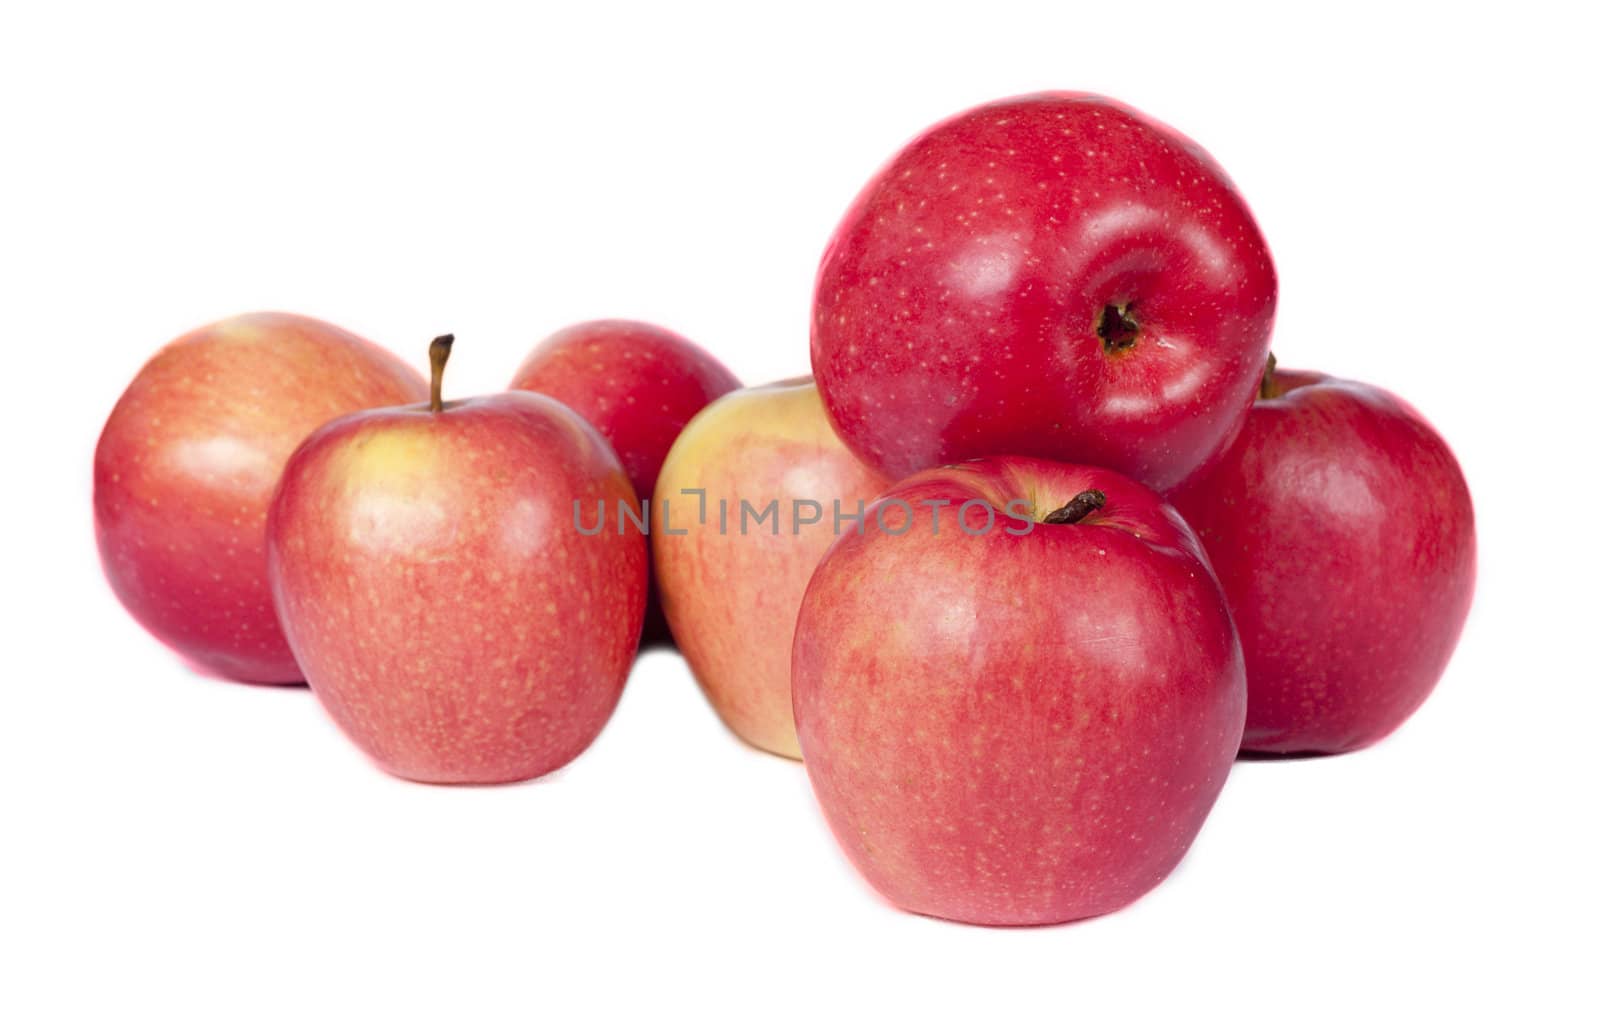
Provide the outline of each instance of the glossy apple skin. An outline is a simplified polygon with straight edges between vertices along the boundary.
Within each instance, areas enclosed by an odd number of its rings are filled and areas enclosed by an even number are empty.
[[[1058,923],[1114,911],[1156,886],[1182,858],[1211,808],[1235,758],[1245,717],[1243,661],[1222,594],[1191,531],[1157,494],[1111,471],[1023,458],[998,458],[927,471],[903,481],[881,498],[888,533],[874,520],[864,536],[846,535],[826,554],[803,599],[793,650],[794,708],[805,764],[825,816],[850,859],[876,889],[907,910],[971,923],[1001,925]],[[1029,534],[1001,512],[986,536],[965,535],[954,520],[961,503],[980,498],[999,511],[1020,497],[1042,516],[1090,488],[1105,492],[1105,508],[1074,524],[1035,524]],[[927,502],[945,500],[937,536]],[[974,529],[984,521],[976,508],[967,515]]]
[[[263,683],[298,682],[303,678],[276,620],[267,579],[264,529],[268,505],[283,465],[298,444],[322,423],[355,410],[415,401],[427,396],[427,387],[417,371],[383,349],[331,324],[283,313],[260,313],[231,318],[194,331],[165,346],[143,367],[116,404],[99,438],[94,459],[94,511],[97,542],[107,580],[128,611],[152,634],[202,669],[236,680]]]
[[[544,396],[515,392],[451,403],[435,414],[424,405],[372,411],[336,420],[316,433],[290,458],[268,521],[269,561],[277,610],[310,685],[341,728],[384,769],[403,778],[435,783],[494,783],[534,778],[564,765],[588,746],[608,720],[621,693],[638,642],[647,581],[645,540],[636,532],[582,535],[575,525],[573,502],[583,502],[587,524],[600,500],[613,524],[617,503],[637,500],[614,453],[594,429],[566,407]]]
[[[560,400],[588,420],[613,446],[639,496],[651,496],[662,465],[677,435],[697,413],[715,398],[741,387],[738,379],[707,351],[669,330],[644,322],[612,319],[579,323],[557,332],[536,347],[516,370],[510,388],[542,393]]]
[[[530,353],[513,376],[510,388],[546,394],[568,405],[591,423],[613,446],[640,498],[651,496],[663,463],[672,444],[687,423],[711,401],[741,386],[739,380],[707,351],[675,333],[650,323],[608,318],[572,325],[550,336]],[[647,606],[645,639],[664,642],[670,638],[656,596]]]
[[[848,515],[861,510],[891,483],[857,460],[831,430],[812,381],[803,379],[732,392],[711,404],[687,426],[670,452],[659,479],[653,507],[659,518],[665,502],[676,534],[667,534],[658,518],[651,535],[655,573],[672,634],[714,709],[737,736],[759,748],[795,759],[801,756],[793,718],[790,684],[790,652],[798,610],[811,575],[834,538],[833,501]],[[778,535],[771,534],[770,520],[740,533],[740,500],[758,509],[776,499]],[[794,500],[817,501],[823,508],[821,523],[797,524]],[[707,523],[698,522],[699,498],[684,489],[705,489]],[[720,501],[729,507],[728,532],[721,531]],[[841,531],[854,530],[854,522],[842,522]]]
[[[1464,626],[1474,588],[1476,559],[1473,506],[1461,469],[1443,439],[1407,404],[1380,389],[1315,373],[1278,371],[1273,376],[1278,394],[1256,402],[1240,436],[1213,469],[1173,497],[1202,539],[1229,600],[1245,654],[1250,689],[1244,749],[1269,753],[1338,753],[1364,747],[1391,733],[1423,703],[1442,674]]]
[[[1017,453],[1109,467],[1163,491],[1205,463],[1236,432],[1264,366],[1276,300],[1276,278],[1268,248],[1241,197],[1215,162],[1189,139],[1125,106],[1086,94],[1046,93],[998,102],[947,119],[909,144],[867,184],[837,229],[820,263],[811,328],[812,366],[830,416],[843,438],[867,462],[897,478],[928,467],[974,457]],[[1139,330],[1131,346],[1111,352],[1098,331],[1105,308],[1129,305]]]

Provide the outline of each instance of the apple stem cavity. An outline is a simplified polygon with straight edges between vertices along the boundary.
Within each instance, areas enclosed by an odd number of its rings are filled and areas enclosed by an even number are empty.
[[[429,355],[431,368],[430,411],[436,413],[443,412],[442,391],[442,383],[443,373],[451,351],[454,339],[453,334],[445,334],[434,338],[429,347]]]
[[[1065,505],[1046,515],[1041,522],[1054,525],[1078,523],[1090,514],[1104,508],[1107,498],[1104,492],[1096,489],[1082,491]]]
[[[1132,316],[1133,302],[1122,304],[1107,304],[1101,311],[1095,331],[1101,339],[1106,352],[1113,354],[1122,352],[1133,347],[1139,335],[1139,326]]]
[[[1275,378],[1275,370],[1277,363],[1274,353],[1269,352],[1266,364],[1259,387],[1258,397],[1263,400],[1277,398],[1281,393]]]

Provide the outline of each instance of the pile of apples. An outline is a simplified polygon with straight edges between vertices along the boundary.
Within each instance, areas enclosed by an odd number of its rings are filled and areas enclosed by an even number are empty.
[[[307,682],[346,734],[389,773],[429,783],[496,783],[547,774],[583,752],[613,713],[642,638],[673,639],[728,727],[758,748],[803,760],[832,831],[869,883],[908,910],[986,925],[1060,922],[1113,911],[1157,885],[1188,850],[1240,751],[1283,755],[1346,752],[1378,741],[1415,711],[1441,677],[1469,609],[1476,566],[1472,503],[1446,444],[1410,406],[1376,387],[1275,367],[1268,350],[1278,286],[1268,248],[1238,191],[1204,150],[1169,128],[1103,97],[1053,92],[992,103],[935,125],[900,151],[862,190],[823,255],[812,314],[810,378],[749,389],[690,341],[652,325],[606,320],[569,327],[535,348],[500,395],[446,401],[440,388],[451,336],[431,344],[432,385],[391,354],[329,324],[279,313],[235,317],[171,342],[144,367],[113,410],[95,453],[95,521],[105,573],[124,605],[155,635],[204,670],[246,682]]]

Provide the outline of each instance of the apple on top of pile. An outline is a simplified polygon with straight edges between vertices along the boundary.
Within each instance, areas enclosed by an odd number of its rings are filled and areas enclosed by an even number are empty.
[[[193,331],[157,352],[115,405],[94,454],[94,523],[106,577],[131,614],[197,668],[232,680],[309,684],[342,730],[384,770],[415,781],[486,783],[530,779],[566,764],[590,744],[613,712],[641,641],[674,642],[730,730],[756,747],[803,761],[827,820],[852,862],[890,901],[915,912],[983,924],[1055,923],[1115,911],[1171,872],[1199,830],[1240,751],[1279,755],[1348,752],[1384,738],[1420,706],[1444,670],[1468,612],[1475,574],[1474,512],[1460,468],[1439,435],[1404,401],[1369,385],[1276,367],[1269,348],[1278,287],[1267,245],[1237,189],[1207,153],[1179,133],[1115,101],[1079,93],[1046,93],[991,103],[939,123],[906,145],[862,190],[827,246],[815,286],[810,377],[746,389],[705,350],[655,325],[609,319],[568,327],[534,349],[501,394],[446,400],[441,384],[452,337],[430,344],[431,383],[384,349],[329,324],[289,314],[244,315]]]

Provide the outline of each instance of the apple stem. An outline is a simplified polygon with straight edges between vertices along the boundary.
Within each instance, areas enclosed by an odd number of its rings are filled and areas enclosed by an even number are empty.
[[[1259,399],[1269,399],[1276,398],[1279,394],[1276,387],[1275,372],[1277,362],[1274,354],[1269,352],[1266,365],[1260,384],[1258,393]]]
[[[1065,505],[1053,511],[1043,518],[1042,522],[1046,524],[1076,524],[1090,514],[1103,508],[1108,500],[1104,492],[1096,489],[1092,489],[1081,492]]]
[[[1137,340],[1139,333],[1139,325],[1133,318],[1133,302],[1122,304],[1107,304],[1102,310],[1096,326],[1096,331],[1100,338],[1107,353],[1121,352],[1132,347]]]
[[[434,338],[429,347],[431,370],[430,411],[436,413],[443,411],[442,392],[442,383],[443,373],[450,354],[454,339],[453,334],[446,334]]]

